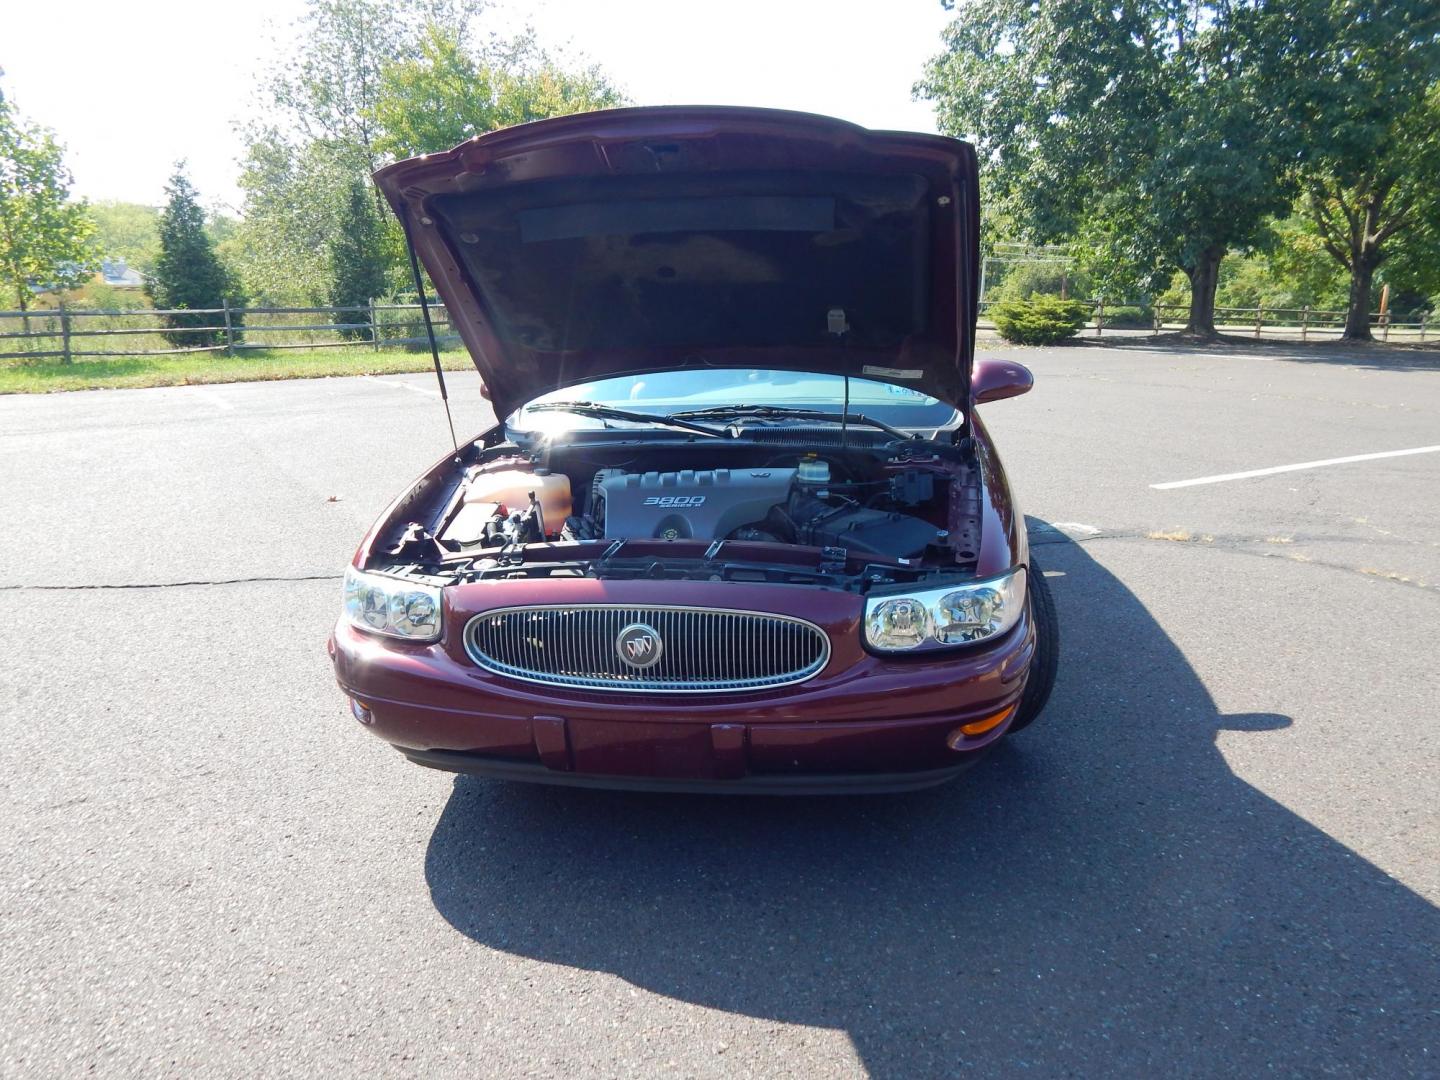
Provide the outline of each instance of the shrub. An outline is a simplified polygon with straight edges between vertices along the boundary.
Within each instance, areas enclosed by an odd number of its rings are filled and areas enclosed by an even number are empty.
[[[997,304],[990,309],[990,315],[1003,339],[1017,344],[1034,345],[1051,344],[1072,336],[1087,322],[1090,310],[1089,305],[1079,301],[1067,300],[1044,296],[1036,296],[1027,300],[1010,300]]]

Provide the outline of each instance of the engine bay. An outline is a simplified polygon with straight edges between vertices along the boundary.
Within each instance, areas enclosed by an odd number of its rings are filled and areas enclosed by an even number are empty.
[[[402,520],[383,549],[393,572],[412,573],[449,582],[569,574],[801,581],[851,587],[921,578],[937,571],[952,573],[973,566],[979,549],[978,472],[967,440],[953,446],[920,439],[848,446],[779,446],[738,438],[727,441],[556,445],[531,450],[502,444],[476,453],[471,463],[457,462],[458,480],[429,520]]]

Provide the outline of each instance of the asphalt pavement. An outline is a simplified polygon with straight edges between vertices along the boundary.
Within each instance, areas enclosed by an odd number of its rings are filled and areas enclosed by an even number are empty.
[[[400,376],[0,398],[0,518],[9,534],[0,568],[0,824],[0,1072],[7,1076],[1083,1076],[1440,1076],[1440,452],[1384,457],[1183,487],[1153,485],[1440,445],[1440,354],[1278,346],[1197,351],[1129,340],[1118,346],[984,352],[1029,363],[1038,379],[1031,395],[984,406],[1056,597],[1064,639],[1059,681],[1046,715],[954,785],[910,796],[805,800],[648,796],[527,788],[414,768],[350,720],[323,653],[344,566],[371,519],[448,445],[432,378]],[[450,375],[458,428],[477,432],[489,419],[475,379]]]

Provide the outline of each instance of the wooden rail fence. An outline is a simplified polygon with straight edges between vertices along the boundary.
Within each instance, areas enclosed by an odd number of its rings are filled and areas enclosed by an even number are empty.
[[[1266,336],[1290,340],[1333,340],[1342,337],[1347,312],[1312,308],[1216,307],[1215,314],[1216,331],[1229,334],[1247,334],[1257,339]],[[1081,300],[1092,308],[1086,331],[1100,337],[1105,330],[1146,331],[1152,334],[1182,329],[1188,321],[1189,305],[1144,305],[1137,303],[1120,304]],[[1381,340],[1424,341],[1435,335],[1436,323],[1430,315],[1407,321],[1394,319],[1390,314],[1371,313],[1371,333]],[[1133,313],[1137,309],[1151,313],[1143,322],[1127,319],[1115,321],[1117,309]],[[985,312],[1000,301],[980,301],[980,326],[994,329]]]
[[[0,362],[119,358],[214,353],[231,355],[287,349],[350,348],[420,348],[427,344],[419,305],[373,301],[364,305],[337,307],[242,307],[227,305],[211,309],[171,310],[144,309],[92,310],[62,308],[29,311],[0,311]],[[1216,308],[1216,327],[1224,333],[1303,340],[1336,339],[1342,334],[1346,313],[1329,309]],[[1184,327],[1189,309],[1182,305],[1108,304],[1093,300],[1086,332],[1100,337],[1105,331],[1155,334]],[[1382,340],[1426,341],[1437,329],[1428,316],[1408,322],[1374,314],[1371,331]],[[431,306],[439,342],[449,346],[459,342],[443,304]],[[200,326],[172,327],[163,324],[167,316],[208,316]],[[981,326],[994,329],[985,312],[996,301],[981,301]],[[202,342],[194,345],[176,345],[170,338]],[[1134,318],[1137,307],[1149,315],[1141,322]],[[1126,316],[1117,320],[1117,309],[1123,309]]]
[[[226,304],[220,308],[173,310],[149,309],[94,310],[62,308],[28,311],[0,311],[0,361],[58,360],[68,364],[75,360],[218,353],[236,356],[251,351],[348,347],[373,349],[421,347],[428,344],[419,304],[373,302],[363,305],[332,307],[242,307]],[[443,305],[431,304],[431,315],[442,345],[459,342]],[[171,327],[164,322],[168,316],[200,317],[200,325]],[[200,344],[175,344],[171,337]]]

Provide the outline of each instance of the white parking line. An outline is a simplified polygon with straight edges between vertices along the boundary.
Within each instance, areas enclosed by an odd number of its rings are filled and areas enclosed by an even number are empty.
[[[206,400],[223,411],[234,411],[235,406],[222,395],[214,391],[199,387],[191,387],[193,394]]]
[[[1152,489],[1165,490],[1244,479],[1349,463],[1421,454],[1440,452],[1440,444],[1424,447],[1357,455],[1292,464],[1246,471],[1150,485]]]
[[[1101,534],[1102,529],[1088,524],[1075,522],[1051,522],[1052,527],[1072,538],[1087,538]]]
[[[406,390],[415,393],[434,398],[440,398],[439,392],[412,385],[406,382],[388,380],[382,380],[370,375],[360,376],[378,385]]]

